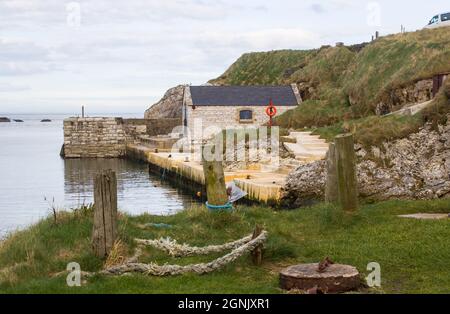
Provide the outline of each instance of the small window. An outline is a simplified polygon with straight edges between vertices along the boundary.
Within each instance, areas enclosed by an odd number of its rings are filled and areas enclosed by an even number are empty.
[[[252,122],[253,120],[253,114],[252,110],[241,110],[239,113],[239,118],[241,122]]]
[[[442,14],[441,17],[441,21],[443,22],[450,21],[450,13],[445,13],[447,14]]]

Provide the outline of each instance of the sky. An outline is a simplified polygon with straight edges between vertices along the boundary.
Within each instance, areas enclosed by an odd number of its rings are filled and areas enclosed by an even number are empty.
[[[244,0],[83,0],[75,1],[53,0],[0,0],[0,115],[10,113],[79,113],[83,104],[87,113],[134,113],[143,115],[144,110],[161,98],[167,89],[182,84],[203,84],[221,74],[243,53],[281,49],[309,49],[339,42],[352,44],[369,41],[377,29],[383,35],[399,32],[403,24],[408,32],[423,28],[435,14],[450,11],[448,0],[388,0],[372,1],[350,0],[284,0],[270,1]]]

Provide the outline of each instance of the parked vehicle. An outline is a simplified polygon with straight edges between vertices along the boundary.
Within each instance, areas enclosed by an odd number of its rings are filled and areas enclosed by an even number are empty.
[[[441,27],[450,26],[450,11],[449,13],[445,13],[439,14],[435,16],[431,19],[429,23],[425,28],[429,28],[429,29]]]

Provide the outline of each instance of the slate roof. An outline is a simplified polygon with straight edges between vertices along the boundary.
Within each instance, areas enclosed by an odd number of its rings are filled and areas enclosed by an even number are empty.
[[[297,100],[291,86],[191,86],[190,88],[193,105],[198,106],[267,106],[272,98],[274,106],[294,106],[298,105]]]

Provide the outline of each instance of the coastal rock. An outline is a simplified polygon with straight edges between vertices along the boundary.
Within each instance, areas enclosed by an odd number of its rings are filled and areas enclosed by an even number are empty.
[[[431,100],[433,96],[433,79],[424,79],[404,87],[395,89],[385,95],[381,101],[377,104],[375,112],[379,115],[384,115],[395,111],[400,109],[404,106],[410,104],[418,103],[422,103]]]
[[[12,121],[8,118],[6,117],[0,117],[0,123],[5,123],[10,122]]]
[[[288,176],[286,184],[283,188],[283,194],[282,203],[289,207],[295,208],[309,205],[318,200],[323,198],[326,179],[326,161],[321,160],[301,166],[294,171]]]
[[[20,119],[14,119],[14,122],[21,123],[25,122],[24,121]]]
[[[358,158],[357,171],[360,197],[370,200],[379,201],[393,199],[434,199],[450,196],[450,122],[443,126],[439,126],[437,130],[428,125],[424,127],[417,133],[413,134],[406,138],[392,142],[384,143],[381,148],[376,148],[366,151],[358,145],[355,146]],[[320,161],[302,166],[289,175],[284,190],[283,200],[290,206],[297,207],[314,200],[322,200],[324,196],[326,173],[326,161]]]
[[[167,118],[182,118],[182,107],[184,95],[185,85],[179,85],[179,86],[169,89],[160,101],[155,104],[145,111],[144,119]]]
[[[44,123],[48,123],[53,121],[49,119],[48,119],[42,119],[41,122]]]

